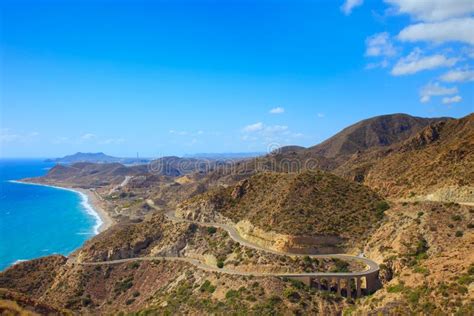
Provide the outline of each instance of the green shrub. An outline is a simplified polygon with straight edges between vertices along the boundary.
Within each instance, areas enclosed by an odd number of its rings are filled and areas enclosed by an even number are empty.
[[[299,293],[295,290],[291,288],[286,288],[284,291],[283,295],[292,302],[295,303],[299,301],[301,297]]]
[[[212,235],[216,233],[217,232],[217,228],[215,227],[207,227],[207,230],[208,234]]]
[[[134,262],[130,264],[129,267],[131,269],[138,269],[140,266],[140,262]]]
[[[381,201],[376,204],[376,210],[377,214],[379,217],[383,217],[385,211],[389,209],[390,207],[390,205],[385,201]]]
[[[133,277],[130,277],[116,283],[115,285],[114,292],[116,293],[120,293],[125,292],[132,287],[133,287]]]
[[[417,241],[415,256],[418,256],[422,254],[425,254],[429,248],[428,245],[427,241],[423,238],[419,238],[418,243]]]
[[[282,299],[278,296],[274,295],[272,296],[271,296],[269,300],[269,304],[272,306],[276,305],[282,302]]]
[[[456,231],[455,236],[458,237],[462,237],[463,236],[463,232],[461,231]]]
[[[215,291],[216,287],[212,285],[210,281],[208,280],[207,280],[201,285],[200,290],[201,292],[205,292],[212,293]]]
[[[345,261],[336,258],[331,260],[334,262],[335,266],[332,270],[331,268],[331,272],[336,272],[341,273],[346,272],[350,272],[349,269],[349,263]]]
[[[88,306],[92,304],[92,299],[89,297],[85,297],[81,299],[81,302],[83,306]]]
[[[469,268],[468,269],[468,274],[470,275],[474,275],[474,264],[471,264]]]
[[[415,272],[418,273],[422,274],[426,276],[430,274],[430,272],[428,268],[419,266],[416,266],[414,269]]]
[[[218,260],[217,265],[218,268],[222,269],[224,266],[224,261],[222,260]]]
[[[451,216],[451,219],[454,221],[461,221],[462,219],[463,218],[459,215],[455,215]]]
[[[405,288],[403,284],[399,283],[400,284],[392,285],[387,287],[387,292],[390,293],[398,293],[402,292]]]
[[[229,290],[226,294],[226,299],[230,300],[236,298],[238,298],[240,295],[241,294],[237,291],[233,290]]]

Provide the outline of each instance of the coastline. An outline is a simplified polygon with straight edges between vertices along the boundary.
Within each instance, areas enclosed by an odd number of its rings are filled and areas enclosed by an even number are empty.
[[[10,180],[9,182],[27,185],[43,186],[61,190],[71,191],[79,195],[81,199],[81,204],[88,214],[95,218],[95,224],[93,228],[93,234],[97,235],[111,227],[115,222],[112,218],[104,209],[98,197],[94,191],[90,189],[75,188],[69,187],[65,187],[54,185],[33,182],[29,182],[18,180]]]

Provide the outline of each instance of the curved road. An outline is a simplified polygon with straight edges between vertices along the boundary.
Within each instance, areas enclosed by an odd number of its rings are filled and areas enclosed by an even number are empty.
[[[298,254],[281,252],[264,248],[256,244],[242,238],[238,232],[234,227],[225,224],[210,222],[207,223],[189,220],[176,217],[173,211],[164,214],[171,221],[195,224],[207,227],[217,227],[226,230],[232,239],[243,246],[259,250],[278,255],[293,256],[308,256],[312,258],[330,259],[334,258],[344,260],[352,260],[361,262],[366,265],[367,269],[359,272],[336,273],[324,272],[298,273],[277,273],[243,272],[222,268],[222,269],[208,265],[196,259],[184,257],[166,257],[162,256],[129,258],[123,259],[99,262],[92,262],[76,263],[74,258],[70,258],[71,263],[89,266],[108,265],[140,261],[153,261],[158,260],[187,262],[200,269],[211,272],[226,273],[226,274],[248,276],[265,276],[288,277],[325,277],[329,278],[336,277],[340,278],[345,277],[349,278],[364,277],[375,274],[379,271],[379,267],[377,263],[367,258],[343,254],[334,254],[314,255]],[[150,207],[159,210],[151,201],[147,201]]]

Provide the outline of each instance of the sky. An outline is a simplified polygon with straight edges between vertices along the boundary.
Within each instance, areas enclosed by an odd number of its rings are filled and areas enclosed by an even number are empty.
[[[425,117],[447,116],[459,118],[474,111],[474,0],[309,0],[305,1],[261,0],[181,0],[157,1],[89,0],[49,1],[0,0],[0,157],[56,157],[77,152],[100,152],[123,157],[155,157],[198,153],[263,152],[291,144],[311,146],[321,142],[349,125],[363,119],[383,114],[402,113]]]

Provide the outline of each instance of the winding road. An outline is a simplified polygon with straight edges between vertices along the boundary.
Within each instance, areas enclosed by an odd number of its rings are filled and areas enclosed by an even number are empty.
[[[143,261],[154,261],[158,260],[186,262],[202,270],[233,275],[250,276],[262,277],[266,276],[296,278],[316,277],[329,279],[331,278],[344,279],[353,278],[370,277],[378,274],[379,270],[379,265],[375,262],[367,258],[345,254],[335,254],[313,255],[300,254],[281,252],[265,248],[242,238],[236,229],[232,226],[220,223],[194,221],[176,217],[175,212],[171,211],[164,214],[171,221],[195,224],[207,227],[216,227],[225,230],[233,240],[243,246],[259,250],[278,255],[282,255],[294,257],[302,257],[307,256],[312,258],[350,260],[362,262],[366,266],[366,270],[357,272],[319,272],[297,273],[245,272],[237,271],[226,268],[219,268],[208,265],[196,259],[185,257],[157,256],[129,258],[98,262],[75,262],[75,258],[70,258],[70,263],[87,266],[110,265],[132,262]],[[147,201],[150,207],[159,210],[152,201]]]

